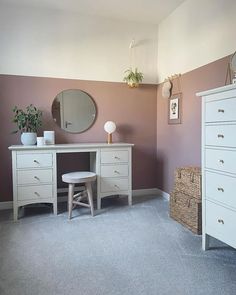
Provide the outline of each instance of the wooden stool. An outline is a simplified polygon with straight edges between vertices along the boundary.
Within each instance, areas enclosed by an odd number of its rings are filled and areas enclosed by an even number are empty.
[[[94,213],[93,200],[91,182],[95,181],[96,179],[96,174],[92,172],[88,172],[82,171],[84,172],[75,172],[67,173],[62,175],[62,181],[67,183],[69,184],[68,201],[68,205],[69,219],[71,219],[72,213],[73,204],[75,205],[79,205],[90,208],[91,212],[91,215],[94,216]],[[77,194],[74,195],[74,188],[75,184],[79,184],[80,183],[84,183],[85,185],[86,190]],[[89,204],[81,202],[81,201],[85,196],[88,198],[88,202]]]

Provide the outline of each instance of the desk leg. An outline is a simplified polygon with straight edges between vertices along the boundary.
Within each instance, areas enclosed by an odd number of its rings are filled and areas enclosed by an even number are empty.
[[[58,205],[57,192],[57,156],[56,152],[53,152],[53,186],[54,192],[53,197],[54,195],[53,204],[53,211],[54,215],[57,215],[58,211],[57,209]]]
[[[16,203],[14,201],[13,208],[13,215],[14,221],[17,221],[18,219],[18,207]]]
[[[202,249],[205,251],[209,249],[210,236],[207,234],[203,233],[202,236]]]
[[[128,205],[131,206],[132,204],[132,190],[128,195]]]
[[[54,201],[53,205],[53,209],[54,215],[57,215],[57,201],[58,200]]]

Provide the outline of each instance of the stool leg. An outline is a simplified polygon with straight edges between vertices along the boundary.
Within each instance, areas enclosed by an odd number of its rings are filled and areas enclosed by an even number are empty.
[[[101,208],[101,196],[100,198],[99,194],[97,194],[97,209],[100,210]]]
[[[74,190],[74,184],[69,184],[68,199],[68,218],[71,219],[72,213],[73,200]]]
[[[91,182],[89,182],[85,183],[85,184],[88,196],[88,199],[91,211],[91,215],[94,216],[94,212],[93,201],[92,191]]]

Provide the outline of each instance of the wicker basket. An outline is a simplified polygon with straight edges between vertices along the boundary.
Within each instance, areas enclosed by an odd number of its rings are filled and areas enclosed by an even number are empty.
[[[194,233],[197,234],[201,234],[202,232],[202,207],[201,200],[197,199],[178,191],[173,191],[170,196],[170,216],[177,221],[188,228],[189,229]]]
[[[199,167],[184,167],[180,168],[175,169],[175,181],[174,190],[189,195],[194,198],[201,199],[201,171]]]

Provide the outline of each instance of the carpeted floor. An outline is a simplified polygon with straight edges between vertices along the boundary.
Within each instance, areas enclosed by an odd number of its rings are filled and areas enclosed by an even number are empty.
[[[106,199],[103,204],[104,209],[92,219],[86,208],[74,211],[75,218],[69,222],[65,211],[56,217],[52,215],[50,207],[29,208],[25,210],[25,216],[16,223],[11,222],[12,215],[11,211],[0,211],[0,295],[7,295],[100,295],[173,295],[231,295],[236,294],[236,250],[226,246],[215,240],[212,241],[212,249],[203,253],[201,249],[201,237],[193,234],[168,217],[168,201],[159,197],[138,197],[132,207],[127,207],[125,199]]]

